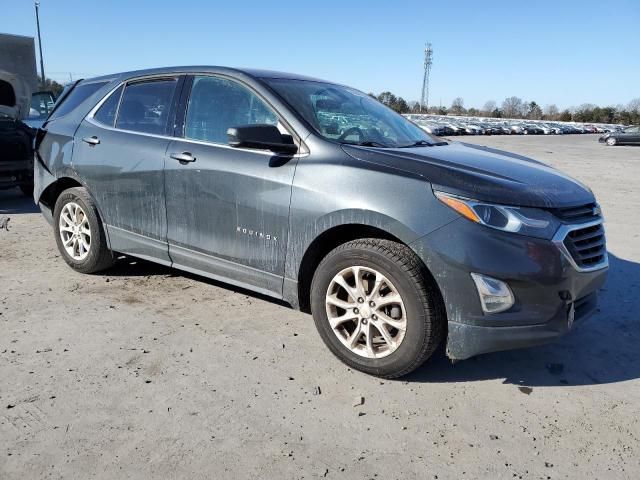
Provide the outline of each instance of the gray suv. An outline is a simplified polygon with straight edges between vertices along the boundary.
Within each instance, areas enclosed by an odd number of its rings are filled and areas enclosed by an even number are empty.
[[[364,93],[342,85],[285,73],[213,67],[185,67],[129,72],[80,81],[67,90],[36,137],[35,200],[53,227],[62,258],[75,270],[91,274],[111,266],[118,252],[219,280],[288,302],[295,308],[312,313],[320,336],[333,353],[354,369],[389,378],[405,375],[420,365],[444,342],[449,358],[459,360],[487,352],[544,343],[558,337],[595,310],[597,290],[605,280],[608,264],[601,212],[589,188],[545,164],[514,154],[435,138]]]

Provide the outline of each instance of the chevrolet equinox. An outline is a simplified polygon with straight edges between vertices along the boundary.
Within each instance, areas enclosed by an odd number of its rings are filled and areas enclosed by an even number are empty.
[[[608,264],[601,211],[590,189],[557,170],[529,158],[489,148],[438,139],[360,91],[342,85],[296,75],[266,71],[212,67],[181,67],[121,73],[76,82],[65,91],[36,137],[34,198],[53,227],[61,256],[75,270],[89,274],[112,266],[117,252],[208,277],[286,301],[295,308],[312,313],[318,332],[329,349],[347,365],[367,373],[389,378],[403,376],[418,367],[445,341],[447,357],[457,361],[482,353],[545,343],[563,334],[596,310],[597,292],[605,280]]]

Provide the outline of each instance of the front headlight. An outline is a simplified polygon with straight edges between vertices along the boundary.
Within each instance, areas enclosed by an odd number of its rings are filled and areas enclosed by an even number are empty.
[[[557,228],[552,215],[548,212],[540,209],[493,204],[469,199],[438,191],[434,191],[435,196],[443,203],[454,210],[467,219],[485,226],[499,230],[542,238],[551,238],[555,232]]]

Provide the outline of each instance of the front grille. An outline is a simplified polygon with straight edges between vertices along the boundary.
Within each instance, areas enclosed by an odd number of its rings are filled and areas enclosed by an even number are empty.
[[[584,269],[588,269],[596,267],[602,264],[606,261],[606,245],[603,227],[601,223],[597,224],[569,230],[564,239],[563,243],[571,257],[579,268]]]
[[[550,209],[551,213],[564,222],[574,223],[578,223],[590,221],[600,217],[600,210],[596,202],[574,207],[557,208]]]

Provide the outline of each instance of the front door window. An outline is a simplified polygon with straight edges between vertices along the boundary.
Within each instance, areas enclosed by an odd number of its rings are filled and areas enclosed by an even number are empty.
[[[196,76],[194,79],[186,115],[184,133],[184,138],[222,144],[227,144],[227,128],[244,125],[265,124],[278,125],[278,118],[270,108],[257,95],[238,83],[224,78],[209,76]]]

